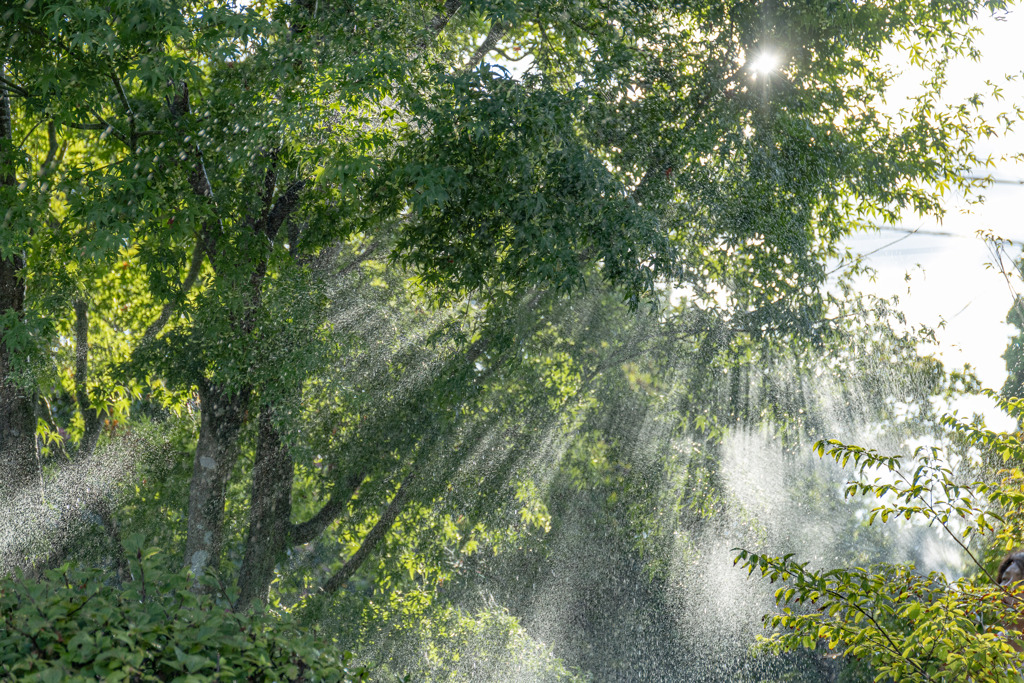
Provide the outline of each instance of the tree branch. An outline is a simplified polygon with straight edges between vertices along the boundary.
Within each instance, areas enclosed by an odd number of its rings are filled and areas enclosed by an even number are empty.
[[[322,592],[329,594],[334,593],[344,585],[360,567],[370,554],[393,526],[409,497],[412,482],[415,474],[410,473],[400,485],[395,495],[372,529],[366,536],[358,549],[349,559],[321,588]]]
[[[277,185],[277,176],[278,154],[276,151],[272,155],[264,177],[262,201],[263,207],[263,219],[265,220],[271,206],[271,201]]]
[[[523,49],[522,54],[517,57],[513,57],[504,50],[500,49],[493,50],[502,57],[509,62],[518,62],[522,61],[528,57],[532,57],[533,56],[531,52],[524,50]]]
[[[476,68],[489,52],[495,48],[501,39],[510,27],[502,21],[494,21],[491,25],[488,33],[483,43],[478,47],[473,56],[463,69],[466,73]]]
[[[361,253],[340,271],[339,276],[343,277],[349,273],[373,255],[382,245],[384,241],[384,237],[378,237]]]
[[[64,445],[65,438],[61,435],[61,431],[54,420],[52,414],[53,410],[51,405],[45,396],[40,395],[38,398],[41,404],[36,414],[42,418],[48,427],[58,438],[57,443],[60,450],[61,454],[67,457],[68,455]]]
[[[20,140],[15,146],[15,148],[19,148],[23,147],[25,143],[31,136],[42,122],[40,121],[35,124],[24,134]]]
[[[299,194],[306,184],[306,180],[299,180],[291,184],[275,203],[268,215],[264,227],[265,233],[270,240],[274,239],[282,226],[289,216],[298,206]]]
[[[176,297],[165,303],[158,318],[146,330],[140,343],[144,344],[153,341],[166,324],[174,310],[187,296],[197,279],[202,265],[204,250],[204,245],[201,237],[196,240],[192,255],[189,269]]]
[[[442,11],[435,15],[428,25],[429,31],[435,36],[443,31],[453,16],[460,8],[462,4],[462,0],[447,0]]]
[[[90,406],[90,401],[86,385],[88,368],[88,311],[86,302],[80,298],[74,302],[75,320],[74,334],[75,338],[75,363],[74,380],[76,400],[81,411],[86,412]]]
[[[49,149],[47,155],[40,168],[40,174],[43,174],[45,169],[54,161],[58,148],[58,143],[56,133],[56,126],[52,119],[48,121],[47,128]]]
[[[285,221],[298,205],[299,194],[306,183],[303,179],[291,184],[283,194],[277,200],[266,219],[256,224],[257,231],[262,229],[271,244]],[[256,265],[249,279],[249,289],[250,299],[248,307],[248,313],[242,318],[242,329],[247,333],[254,329],[255,312],[261,304],[262,294],[261,290],[269,265],[269,256],[265,254]]]
[[[13,93],[25,98],[31,97],[31,93],[26,89],[18,85],[7,79],[5,75],[0,74],[0,83],[3,87],[1,89],[5,91],[5,93]]]
[[[195,159],[195,165],[189,177],[190,186],[196,196],[214,200],[214,195],[205,164],[202,153],[197,144],[193,143],[192,148]],[[217,234],[223,233],[223,224],[219,216],[214,215],[212,219],[202,226],[199,237],[199,242],[210,258],[211,267],[216,271],[216,260]],[[168,107],[173,117],[177,119],[191,113],[189,93],[187,83],[181,82],[180,87],[176,91],[173,99],[166,98]]]
[[[302,225],[298,222],[292,220],[289,224],[287,242],[288,240],[288,251],[293,257],[297,257],[299,253],[298,246],[303,229]]]
[[[63,122],[62,125],[71,128],[81,130],[101,131],[106,130],[108,126],[100,123],[77,123]]]
[[[197,144],[192,144],[196,165],[189,179],[193,192],[198,196],[213,199],[214,195],[205,166],[202,153]],[[180,86],[175,93],[174,99],[168,101],[169,107],[173,116],[179,118],[191,113],[190,98],[187,83],[181,82]]]
[[[41,164],[37,174],[41,177],[54,173],[62,162],[68,147],[68,143],[67,139],[63,144],[58,145],[56,125],[52,119],[47,122],[48,143],[49,147],[46,159]]]
[[[337,487],[333,490],[329,499],[313,517],[304,522],[292,525],[290,535],[290,543],[294,546],[308,543],[316,539],[345,509],[352,497],[365,479],[365,475],[361,472],[350,475],[343,483],[343,487]]]
[[[258,217],[254,218],[247,215],[245,223],[251,225],[254,232],[258,234],[266,232],[267,221],[273,207],[272,202],[277,185],[278,169],[278,160],[279,150],[275,150],[269,154],[269,162],[266,168],[262,185],[262,190],[259,194],[259,206]]]

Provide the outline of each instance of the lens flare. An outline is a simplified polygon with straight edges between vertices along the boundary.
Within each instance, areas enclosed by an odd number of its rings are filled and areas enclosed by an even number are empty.
[[[780,65],[780,58],[775,52],[765,51],[757,55],[750,63],[750,67],[754,74],[767,74],[775,70]]]

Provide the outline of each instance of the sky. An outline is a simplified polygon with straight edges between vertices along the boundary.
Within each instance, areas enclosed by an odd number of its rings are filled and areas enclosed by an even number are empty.
[[[946,214],[940,223],[932,219],[907,218],[900,226],[849,237],[847,243],[856,253],[867,254],[867,263],[878,271],[874,281],[861,280],[860,289],[884,296],[897,296],[909,324],[924,324],[937,328],[938,347],[927,349],[951,368],[970,364],[986,387],[999,390],[1007,374],[1002,356],[1013,329],[1004,322],[1015,291],[1024,292],[1024,284],[1018,280],[1009,282],[995,266],[995,256],[990,245],[976,235],[980,229],[1024,245],[1024,165],[1005,160],[987,171],[1000,182],[985,190],[985,203],[970,206],[959,195],[947,197]],[[1006,73],[1020,73],[1024,66],[1024,6],[1010,12],[983,18],[982,61],[963,60],[952,67],[945,101],[957,102],[984,88],[986,79],[1001,80]],[[1024,127],[1009,138],[984,140],[978,147],[979,155],[1001,155],[1024,150]],[[983,412],[991,426],[1010,429],[1012,422],[991,410],[991,400],[979,398],[960,401],[955,407],[962,413]],[[1005,109],[1009,100],[1024,104],[1024,86],[1017,82],[1005,85],[1006,99],[998,108]],[[901,88],[890,101],[896,105]],[[915,76],[908,75],[906,85],[910,86]]]

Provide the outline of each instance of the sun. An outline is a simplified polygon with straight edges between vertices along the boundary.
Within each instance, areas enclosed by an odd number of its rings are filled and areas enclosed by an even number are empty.
[[[775,70],[780,65],[780,58],[775,52],[769,51],[763,51],[756,55],[750,63],[750,68],[755,75],[760,74],[767,74]]]

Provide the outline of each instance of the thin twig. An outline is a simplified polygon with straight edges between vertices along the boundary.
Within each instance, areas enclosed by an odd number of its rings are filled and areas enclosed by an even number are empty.
[[[137,146],[137,140],[136,117],[121,83],[116,73],[111,72],[111,78],[113,83],[127,115],[130,129],[130,146],[133,153]]]
[[[38,126],[42,124],[42,120],[33,125],[30,129],[22,138],[19,142],[15,147],[20,148],[24,145],[28,138],[34,133]]]
[[[897,244],[907,239],[913,235],[918,233],[920,226],[908,232],[901,237],[864,254],[859,255],[855,261],[859,261]],[[826,277],[832,275],[837,271],[849,266],[851,262],[841,261],[836,267],[826,273]]]
[[[877,632],[881,633],[896,657],[901,657],[902,651],[890,637],[887,630],[882,627],[871,614],[855,603],[850,606],[859,612],[872,623]],[[825,592],[832,595],[833,598],[841,602],[845,602],[843,595],[836,590],[826,588]],[[909,661],[920,673],[930,680],[930,678],[922,666],[911,661]]]
[[[918,495],[917,499],[921,501],[932,513],[935,519],[943,529],[967,554],[977,567],[979,567],[991,583],[998,586],[1008,595],[1013,596],[1006,587],[999,584],[984,565],[979,561],[971,550],[960,539],[958,534],[951,530],[946,522],[941,521],[941,514],[936,508],[931,500],[926,500],[924,496]],[[913,487],[914,484],[907,475],[900,470],[894,470],[896,476],[908,486]],[[951,505],[950,501],[945,501]]]
[[[92,115],[105,126],[105,130],[109,130],[115,137],[125,145],[130,147],[130,142],[127,136],[126,136],[115,127],[104,119],[99,113],[93,110],[89,110]]]

